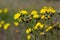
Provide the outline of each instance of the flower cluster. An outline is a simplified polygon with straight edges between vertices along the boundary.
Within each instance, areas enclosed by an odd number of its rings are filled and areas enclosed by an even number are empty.
[[[45,6],[46,7],[44,7],[40,10],[41,18],[42,19],[50,19],[56,12],[56,10],[54,8]]]
[[[13,23],[12,23],[15,27],[19,28],[17,27],[20,26],[21,22],[23,24],[24,22],[24,25],[22,26],[26,26],[26,29],[25,31],[27,35],[27,39],[30,40],[32,38],[35,40],[36,38],[35,39],[36,34],[35,36],[36,33],[42,36],[46,35],[47,33],[48,32],[52,30],[50,29],[55,29],[56,28],[60,29],[60,23],[58,22],[57,22],[53,24],[51,24],[52,21],[50,23],[50,24],[46,24],[46,19],[48,23],[48,20],[53,18],[53,17],[56,12],[56,10],[54,8],[45,6],[42,8],[41,8],[40,12],[39,12],[35,10],[31,11],[32,12],[27,12],[27,10],[20,10],[13,15],[12,17]],[[11,24],[9,24],[11,23],[7,21],[10,21],[10,18],[8,18],[9,14],[8,16],[8,9],[6,8],[5,7],[2,11],[0,8],[0,28],[1,28],[5,30],[7,30]],[[19,32],[18,28],[16,31],[17,32]],[[28,26],[29,26],[29,27],[28,28]],[[24,27],[24,28],[25,28],[25,27]]]
[[[7,30],[9,28],[10,24],[11,23],[5,23],[5,21],[3,19],[0,23],[0,28],[4,28],[2,29]]]

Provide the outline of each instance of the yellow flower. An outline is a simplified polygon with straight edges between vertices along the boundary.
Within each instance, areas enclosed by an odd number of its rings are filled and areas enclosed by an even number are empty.
[[[10,25],[10,23],[6,23],[3,28],[5,29],[3,30],[7,30]]]
[[[29,13],[25,10],[21,10],[20,13],[22,13],[22,15],[28,14]]]
[[[39,15],[34,15],[33,18],[39,18]]]
[[[40,12],[41,14],[45,14],[46,10],[45,12],[45,9],[41,9]]]
[[[41,14],[45,14],[48,10],[47,6],[44,6],[40,11]]]
[[[4,8],[4,13],[7,13],[8,11],[8,9],[6,8]]]
[[[38,33],[41,35],[42,35],[46,34],[43,32]]]
[[[35,10],[31,12],[31,15],[37,15],[37,10],[36,12]]]
[[[57,10],[52,10],[52,13],[55,13],[56,11]]]
[[[2,24],[0,24],[0,29],[2,26]]]
[[[31,39],[31,35],[27,35],[27,39],[30,40]]]
[[[52,13],[55,13],[57,11],[53,9],[49,9],[48,11]]]
[[[43,15],[42,14],[41,19],[45,19],[45,15]]]
[[[40,28],[41,30],[44,26],[44,24],[40,23]]]
[[[6,22],[3,20],[2,19],[1,24],[4,24]]]
[[[16,27],[19,26],[19,22],[14,22],[14,24]]]
[[[27,35],[28,34],[32,31],[31,28],[28,28],[26,31]]]
[[[3,12],[0,8],[0,14]]]
[[[21,14],[19,13],[18,13],[14,15],[14,19],[18,19],[19,18]]]
[[[45,30],[46,32],[51,31],[49,30],[53,28],[54,27],[50,26]]]
[[[37,23],[34,28],[34,29],[38,29],[38,28],[42,29],[44,26],[45,25],[39,22],[37,22]]]

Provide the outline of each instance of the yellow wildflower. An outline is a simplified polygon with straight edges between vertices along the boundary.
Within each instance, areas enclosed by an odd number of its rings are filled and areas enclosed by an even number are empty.
[[[41,30],[44,26],[44,24],[40,23],[40,26],[39,26]]]
[[[52,10],[52,13],[55,13],[56,11],[57,10]]]
[[[45,30],[46,32],[51,31],[49,30],[53,28],[54,27],[50,26]]]
[[[31,39],[31,35],[27,35],[27,39],[30,40]]]
[[[8,9],[6,8],[4,8],[4,13],[7,13],[8,11]]]
[[[40,12],[41,14],[45,14],[46,10],[47,9],[41,9]]]
[[[29,13],[25,10],[21,10],[20,13],[22,13],[22,15],[28,14]]]
[[[28,28],[26,31],[27,34],[31,32],[32,31],[31,28]]]
[[[42,29],[44,26],[45,25],[39,22],[37,22],[37,23],[34,28],[34,29],[38,29],[38,28]]]
[[[17,27],[19,24],[19,22],[14,22],[14,25]]]
[[[43,15],[42,14],[41,19],[45,19],[45,15]]]
[[[49,9],[48,11],[52,13],[55,13],[57,11],[53,9]]]
[[[31,15],[37,15],[37,10],[36,12],[35,10],[31,12]]]
[[[1,24],[4,24],[6,22],[3,20],[2,19]]]
[[[14,19],[18,19],[20,17],[20,13],[18,13],[14,15]]]
[[[10,23],[6,23],[3,28],[5,29],[3,30],[7,30],[10,25]]]
[[[0,13],[1,15],[2,11],[0,8]]]
[[[39,15],[34,15],[33,18],[39,18]]]

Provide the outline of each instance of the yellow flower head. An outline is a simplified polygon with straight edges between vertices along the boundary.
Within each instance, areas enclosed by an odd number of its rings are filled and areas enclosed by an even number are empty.
[[[22,15],[28,14],[29,13],[25,10],[21,10],[20,13],[22,13]]]
[[[8,8],[4,8],[4,13],[7,13],[8,12]]]
[[[31,28],[28,28],[26,31],[27,35],[28,34],[32,31]]]
[[[10,25],[10,23],[8,23],[4,24],[4,28],[3,26],[4,30],[7,30]]]
[[[38,29],[38,28],[42,29],[44,26],[45,25],[39,22],[37,22],[37,23],[34,27],[34,29]]]
[[[3,12],[1,8],[0,10],[0,14]]]
[[[27,35],[27,39],[30,40],[31,39],[31,35]]]
[[[55,13],[57,11],[51,7],[49,7],[48,10],[48,12]]]
[[[47,10],[48,9],[41,9],[40,12],[41,14],[45,14]]]
[[[3,20],[2,19],[1,24],[4,24],[6,22]]]
[[[35,10],[31,12],[31,15],[37,15],[37,10],[36,12]]]
[[[40,28],[41,30],[44,26],[44,24],[40,23]]]
[[[18,19],[19,18],[21,14],[19,13],[18,13],[14,15],[14,19]]]
[[[49,30],[53,28],[54,27],[50,26],[45,30],[46,32],[51,31]]]
[[[19,26],[19,22],[14,22],[14,24],[16,27]]]
[[[34,15],[33,18],[39,18],[39,15]]]
[[[45,15],[42,15],[41,18],[42,19],[44,20],[45,19]]]

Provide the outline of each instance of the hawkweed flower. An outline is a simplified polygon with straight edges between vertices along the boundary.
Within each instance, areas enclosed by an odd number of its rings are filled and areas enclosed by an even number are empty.
[[[48,7],[46,6],[44,6],[40,11],[41,14],[45,14],[47,11]]]
[[[25,15],[29,13],[25,10],[22,10],[19,12],[23,15]]]
[[[16,27],[19,26],[19,22],[14,22],[14,24]]]
[[[46,28],[45,31],[46,32],[50,31],[53,27],[54,26],[50,26]]]
[[[4,24],[4,25],[3,29],[6,30],[9,28],[10,24],[11,23],[8,23]]]
[[[33,10],[31,13],[31,15],[37,15],[37,11]]]
[[[3,11],[2,8],[1,10],[0,8],[0,15]]]
[[[5,22],[3,19],[1,22],[2,26]]]
[[[19,18],[21,14],[19,13],[18,13],[14,15],[14,18],[15,20]]]
[[[45,15],[42,15],[41,18],[42,19],[44,20],[45,19]]]
[[[4,13],[7,13],[8,12],[8,8],[4,8]]]
[[[49,7],[48,10],[48,12],[55,13],[57,11],[51,7]]]
[[[39,15],[34,15],[33,18],[39,18]]]
[[[32,30],[33,29],[30,28],[26,29],[26,33],[29,34]]]
[[[27,36],[27,40],[30,40],[31,39],[31,35],[29,33]]]
[[[34,29],[38,29],[38,28],[42,29],[44,26],[45,25],[39,22],[38,21],[34,27]]]

